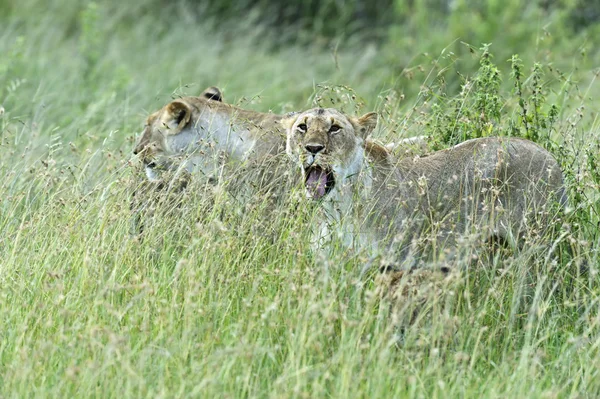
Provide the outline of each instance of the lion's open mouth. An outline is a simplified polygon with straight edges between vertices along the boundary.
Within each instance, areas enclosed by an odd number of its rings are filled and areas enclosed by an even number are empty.
[[[319,199],[323,197],[331,191],[335,185],[335,181],[333,173],[331,170],[318,166],[311,166],[305,169],[306,180],[305,182],[306,188],[310,196],[314,199]]]

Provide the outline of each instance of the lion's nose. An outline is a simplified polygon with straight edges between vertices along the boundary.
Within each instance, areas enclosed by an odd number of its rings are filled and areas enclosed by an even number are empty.
[[[323,150],[325,147],[324,145],[312,143],[308,143],[310,144],[305,145],[305,149],[309,152],[315,155]]]

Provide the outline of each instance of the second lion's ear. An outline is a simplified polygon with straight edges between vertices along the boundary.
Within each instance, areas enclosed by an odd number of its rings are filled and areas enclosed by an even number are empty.
[[[356,130],[356,134],[364,139],[365,138],[372,133],[375,128],[377,124],[378,114],[374,112],[370,112],[366,114],[353,121],[352,121],[354,126]]]
[[[290,131],[298,118],[300,114],[299,112],[292,112],[285,114],[280,121],[281,126],[285,129],[286,133]]]
[[[298,116],[300,116],[300,112],[289,112],[283,116],[279,122],[280,125],[285,129],[285,133],[287,134],[291,132],[294,125],[298,119]]]
[[[201,94],[201,97],[204,97],[211,100],[216,101],[223,102],[223,96],[221,90],[214,86],[206,88]]]
[[[190,120],[191,116],[191,109],[184,101],[180,100],[175,100],[167,105],[165,111],[161,117],[161,123],[170,131],[167,133],[176,134],[181,130],[187,125]]]

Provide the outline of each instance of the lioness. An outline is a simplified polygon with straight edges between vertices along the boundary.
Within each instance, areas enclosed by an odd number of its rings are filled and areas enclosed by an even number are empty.
[[[284,153],[285,143],[285,132],[279,122],[284,116],[274,114],[249,111],[224,103],[221,91],[215,87],[208,87],[199,97],[185,97],[174,100],[149,116],[144,129],[133,151],[142,160],[147,180],[139,183],[134,191],[131,207],[134,212],[133,233],[137,234],[143,232],[147,217],[155,214],[156,209],[176,208],[179,200],[183,198],[181,189],[187,187],[192,182],[196,184],[196,188],[208,195],[208,200],[222,190],[213,190],[216,183],[224,185],[233,199],[249,199],[248,190],[256,195],[256,186],[270,194],[265,196],[253,196],[257,202],[266,199],[271,202],[277,198],[274,188],[283,186],[286,176],[278,171],[289,169],[279,167],[288,163]]]
[[[285,133],[280,123],[283,116],[270,113],[263,113],[246,110],[222,102],[222,95],[216,87],[208,88],[200,97],[182,97],[171,102],[158,111],[149,116],[143,132],[133,152],[140,155],[143,161],[148,179],[152,181],[159,180],[163,171],[178,169],[188,172],[199,171],[212,178],[216,178],[222,164],[232,162],[258,161],[283,152],[285,143]]]
[[[446,150],[439,151],[423,158],[405,158],[397,162],[386,148],[366,140],[377,124],[377,114],[369,113],[358,118],[350,117],[334,109],[315,108],[296,115],[286,122],[287,138],[286,152],[300,168],[308,198],[322,202],[327,219],[322,221],[323,236],[332,224],[338,223],[346,244],[363,248],[376,248],[383,243],[385,248],[392,250],[396,260],[401,261],[402,268],[414,268],[424,245],[436,249],[447,247],[452,250],[437,253],[443,257],[454,251],[457,237],[464,234],[477,235],[481,240],[497,239],[514,243],[529,229],[543,229],[551,216],[552,203],[567,204],[561,169],[551,154],[531,141],[515,138],[490,137],[470,140]]]

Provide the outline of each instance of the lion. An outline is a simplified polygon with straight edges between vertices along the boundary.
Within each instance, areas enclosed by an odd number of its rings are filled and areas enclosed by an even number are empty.
[[[151,181],[159,181],[164,171],[180,171],[191,173],[198,171],[211,179],[217,178],[222,165],[229,163],[257,162],[284,152],[285,144],[285,132],[280,122],[285,115],[249,111],[223,102],[221,91],[215,87],[210,87],[197,97],[183,97],[172,101],[148,117],[145,127],[134,149],[133,153],[142,159],[147,177]]]
[[[285,133],[280,121],[286,116],[269,113],[262,113],[247,110],[224,103],[222,92],[216,87],[209,87],[196,97],[184,97],[173,100],[147,118],[146,124],[133,151],[142,162],[146,179],[138,183],[133,193],[131,206],[134,216],[132,232],[136,235],[142,233],[149,218],[156,214],[156,210],[178,208],[184,196],[183,190],[194,184],[193,191],[211,203],[219,193],[228,193],[224,200],[230,197],[247,199],[255,197],[257,202],[266,199],[272,202],[276,200],[275,188],[283,186],[287,176],[280,172],[284,164],[289,168],[285,154]],[[258,195],[257,187],[270,195]]]
[[[533,142],[519,138],[489,137],[469,140],[446,150],[438,151],[424,157],[406,157],[397,161],[387,148],[366,139],[377,125],[377,114],[372,112],[357,118],[346,115],[335,109],[316,108],[295,115],[286,122],[287,139],[286,151],[291,160],[299,167],[307,198],[319,202],[326,216],[320,220],[318,244],[335,229],[345,245],[374,252],[388,258],[393,255],[392,270],[410,270],[425,265],[426,253],[433,253],[431,264],[447,268],[457,251],[459,238],[470,237],[482,242],[500,242],[518,246],[527,233],[536,233],[543,236],[556,210],[568,205],[563,174],[556,159],[548,152]]]

